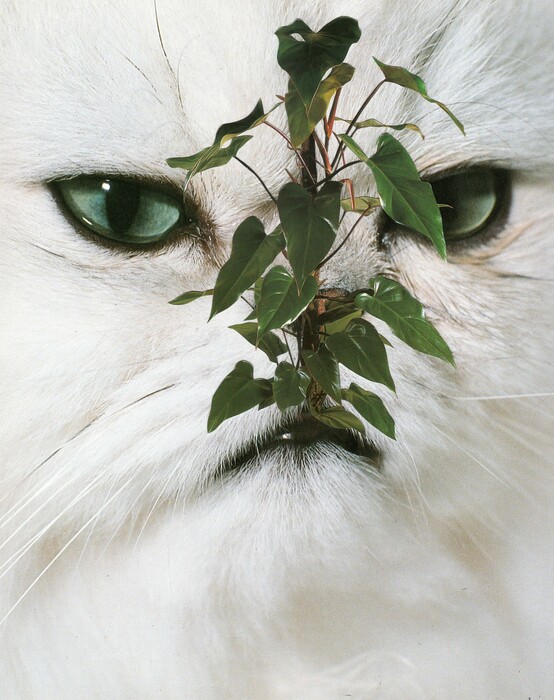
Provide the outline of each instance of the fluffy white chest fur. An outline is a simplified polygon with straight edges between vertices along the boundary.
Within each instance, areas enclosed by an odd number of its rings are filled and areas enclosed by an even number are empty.
[[[0,698],[31,700],[125,698],[294,700],[377,699],[544,699],[554,697],[554,521],[553,440],[554,242],[554,9],[550,0],[414,0],[313,0],[295,3],[157,0],[143,0],[84,2],[5,0],[0,11],[0,212],[1,323]],[[211,286],[238,222],[253,212],[270,224],[274,213],[257,182],[236,164],[201,175],[191,193],[208,226],[158,249],[132,252],[91,239],[64,211],[49,182],[83,174],[111,175],[179,189],[183,173],[166,167],[165,158],[192,153],[210,143],[219,124],[245,116],[260,96],[268,106],[285,88],[285,76],[276,66],[274,29],[299,17],[315,28],[343,13],[358,18],[364,35],[348,57],[358,69],[343,110],[351,114],[380,78],[371,56],[421,73],[431,93],[448,103],[467,126],[465,140],[439,110],[390,85],[375,98],[370,115],[384,122],[415,121],[427,136],[400,136],[427,179],[480,166],[508,173],[509,191],[503,213],[483,233],[451,249],[448,263],[406,232],[392,231],[383,239],[377,218],[362,226],[330,271],[330,283],[354,290],[376,273],[389,270],[414,291],[456,354],[456,371],[396,343],[389,353],[398,395],[383,395],[397,422],[398,442],[370,433],[381,453],[380,469],[371,469],[329,444],[309,453],[300,466],[269,455],[254,466],[221,475],[221,465],[229,455],[277,425],[274,409],[241,415],[208,436],[205,421],[214,389],[239,359],[249,359],[263,376],[265,360],[227,327],[246,315],[237,305],[207,325],[208,302],[177,308],[166,303],[182,291]],[[283,185],[294,162],[273,131],[260,129],[243,151],[273,191]],[[363,143],[370,150],[376,136],[364,133]]]

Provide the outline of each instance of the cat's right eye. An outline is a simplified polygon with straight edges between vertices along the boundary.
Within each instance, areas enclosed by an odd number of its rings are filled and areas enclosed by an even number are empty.
[[[163,241],[178,226],[192,223],[192,219],[186,213],[183,201],[165,192],[137,181],[115,178],[108,176],[81,176],[71,179],[59,180],[54,183],[69,212],[84,226],[96,234],[111,241],[137,247]]]
[[[474,168],[445,177],[431,183],[436,200],[440,204],[449,206],[441,209],[445,240],[452,243],[470,238],[480,232],[494,221],[504,202],[508,191],[508,179],[506,173],[498,170],[483,168]]]

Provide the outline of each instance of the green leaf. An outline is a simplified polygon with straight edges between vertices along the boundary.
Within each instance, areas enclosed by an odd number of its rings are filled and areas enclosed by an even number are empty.
[[[265,353],[272,362],[278,363],[278,356],[284,354],[287,350],[286,345],[282,342],[278,336],[273,333],[267,333],[258,343],[258,324],[255,322],[246,322],[228,327],[238,333],[253,346],[257,347]]]
[[[365,429],[358,417],[340,406],[326,407],[320,411],[311,412],[313,416],[323,423],[333,428],[342,429],[353,429],[365,435]]]
[[[288,25],[281,27],[275,32],[279,42],[277,58],[279,64],[289,75],[302,101],[307,107],[312,100],[324,75],[329,69],[342,63],[351,45],[357,42],[361,35],[357,21],[349,17],[341,16],[331,21],[317,32],[313,32],[307,24],[299,19]],[[301,40],[294,38],[294,34],[301,35]]]
[[[442,258],[446,258],[446,248],[440,211],[434,196],[431,184],[421,180],[414,162],[402,144],[387,132],[379,137],[377,153],[368,158],[352,138],[346,135],[339,136],[352,151],[370,167],[374,176],[383,209],[394,221],[417,231],[431,240]]]
[[[242,222],[237,229],[233,237],[231,254],[229,259],[222,267],[218,275],[214,290],[210,319],[236,302],[240,295],[254,283],[285,247],[285,240],[279,227],[273,232],[266,236],[262,222],[257,217],[251,216]]]
[[[387,410],[382,401],[377,395],[360,387],[356,383],[351,383],[349,389],[342,390],[342,396],[344,400],[352,404],[357,411],[372,425],[389,437],[396,440],[395,431],[395,424],[393,418]]]
[[[386,124],[374,119],[369,119],[353,123],[351,120],[336,118],[337,121],[343,121],[354,125],[355,129],[372,128],[389,128],[397,131],[401,131],[406,129],[411,130],[417,133],[424,139],[424,135],[419,127],[415,123],[390,124]]]
[[[244,361],[239,361],[234,368],[223,380],[213,395],[210,412],[208,419],[208,432],[212,432],[223,422],[229,418],[244,412],[265,401],[271,396],[272,390],[271,382],[266,379],[253,379],[253,365]]]
[[[333,399],[338,403],[341,403],[340,378],[340,372],[338,363],[334,356],[325,346],[321,346],[317,352],[307,349],[302,349],[301,354],[307,369],[310,374],[320,387]]]
[[[315,93],[310,101],[306,104],[302,99],[293,81],[289,81],[288,91],[285,97],[285,103],[291,139],[294,146],[298,147],[307,140],[317,125],[326,114],[331,100],[337,91],[352,79],[354,68],[346,62],[334,67],[326,78],[320,82]]]
[[[355,197],[354,200],[355,207],[352,209],[352,203],[350,198],[341,199],[340,204],[343,210],[347,212],[351,212],[366,215],[366,216],[372,213],[375,209],[381,205],[379,198],[367,196],[362,196],[360,197]]]
[[[289,260],[299,287],[303,283],[330,250],[334,241],[339,220],[341,183],[329,181],[325,184],[314,198],[300,184],[288,183],[280,191],[278,197],[278,210],[286,241]]]
[[[386,80],[419,93],[425,100],[438,106],[447,114],[465,136],[464,128],[462,124],[448,108],[441,102],[429,96],[424,82],[420,77],[399,66],[389,65],[384,63],[373,57],[375,61],[383,73]]]
[[[210,146],[195,154],[187,157],[166,159],[167,164],[171,167],[184,169],[188,171],[185,180],[185,188],[187,187],[190,180],[197,173],[210,169],[226,165],[236,154],[240,148],[246,144],[252,137],[251,135],[235,137],[225,149],[217,145]]]
[[[387,323],[394,334],[415,350],[437,357],[454,365],[454,359],[451,351],[447,344],[435,328],[425,317],[424,307],[399,283],[383,276],[379,276],[369,281],[374,294],[360,293],[355,300],[356,306]]]
[[[187,304],[201,297],[206,296],[212,295],[214,290],[210,288],[209,290],[199,291],[189,291],[182,294],[177,297],[169,302],[171,304],[178,305],[182,305]]]
[[[306,308],[317,294],[318,285],[314,277],[309,277],[305,282],[299,295],[294,278],[283,266],[275,266],[267,273],[262,284],[261,293],[258,308],[259,330],[259,340],[269,331],[284,326],[294,321]]]
[[[282,411],[290,407],[301,404],[305,399],[310,382],[310,378],[302,369],[297,369],[291,364],[287,362],[281,362],[277,367],[273,387],[273,394],[278,408]]]
[[[323,325],[330,324],[349,316],[357,311],[357,308],[353,302],[354,301],[338,300],[327,300],[325,307],[325,311],[318,316],[318,324]]]
[[[269,113],[264,113],[262,101],[260,100],[249,115],[237,121],[224,124],[218,128],[213,144],[190,156],[171,158],[166,161],[170,167],[179,168],[188,171],[185,182],[185,188],[193,176],[198,173],[215,167],[219,167],[228,163],[252,136],[239,136],[245,132],[253,128],[265,120]],[[224,149],[222,145],[230,140],[230,145]]]
[[[371,381],[383,384],[394,391],[394,383],[390,373],[385,347],[375,328],[362,318],[351,322],[346,331],[334,334],[325,339],[325,343],[341,364],[363,377]]]
[[[253,128],[263,121],[267,115],[264,111],[263,105],[260,99],[250,114],[243,118],[234,122],[223,124],[218,129],[214,141],[214,145],[222,146],[227,141]]]

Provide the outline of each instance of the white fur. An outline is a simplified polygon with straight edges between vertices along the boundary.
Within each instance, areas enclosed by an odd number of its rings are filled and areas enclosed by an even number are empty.
[[[152,0],[74,1],[5,0],[0,11],[0,112],[1,427],[0,574],[0,697],[8,699],[180,698],[273,700],[554,698],[554,533],[552,464],[554,221],[554,12],[551,0],[413,0],[313,0],[297,3],[158,0],[160,43]],[[276,66],[274,29],[299,16],[315,27],[342,13],[359,18],[364,36],[348,57],[358,70],[341,109],[350,114],[380,78],[370,56],[418,70],[432,94],[448,102],[468,128],[465,140],[440,110],[391,85],[377,93],[370,114],[385,122],[411,118],[428,137],[401,136],[426,176],[459,164],[490,163],[513,170],[513,201],[494,255],[478,247],[446,264],[415,238],[398,234],[389,257],[376,248],[376,222],[363,226],[328,272],[328,283],[355,288],[377,271],[393,271],[414,291],[455,351],[457,371],[395,343],[390,354],[398,395],[382,394],[398,422],[398,444],[374,434],[385,455],[381,473],[339,458],[329,447],[300,468],[274,460],[222,481],[216,474],[219,461],[255,434],[270,430],[279,416],[272,409],[241,415],[208,436],[206,420],[212,391],[238,359],[250,359],[261,376],[270,365],[226,326],[246,315],[238,306],[207,324],[207,301],[177,308],[166,303],[180,292],[212,284],[235,227],[246,214],[257,213],[270,225],[274,214],[257,182],[236,163],[201,175],[191,191],[216,231],[211,252],[189,242],[155,254],[128,255],[103,249],[83,238],[61,212],[45,182],[59,177],[92,172],[135,174],[181,183],[183,174],[164,165],[167,157],[188,154],[209,143],[218,124],[246,115],[260,96],[268,106],[285,87],[284,75]],[[287,181],[284,166],[295,167],[275,133],[261,127],[243,152],[274,191]],[[365,132],[361,141],[370,150],[376,136]]]

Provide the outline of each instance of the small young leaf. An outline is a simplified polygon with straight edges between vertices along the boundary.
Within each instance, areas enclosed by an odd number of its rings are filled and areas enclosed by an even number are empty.
[[[290,407],[301,404],[305,400],[310,381],[310,377],[301,369],[297,369],[291,364],[287,362],[279,363],[275,372],[275,377],[273,385],[273,394],[278,407],[282,411]]]
[[[288,25],[280,27],[275,33],[279,42],[277,60],[282,69],[288,73],[298,92],[300,97],[306,106],[310,104],[325,73],[331,68],[343,62],[351,45],[357,42],[361,35],[357,20],[344,16],[334,19],[317,32],[312,31],[306,23],[299,19]],[[294,34],[300,35],[302,40],[295,39]]]
[[[357,307],[386,322],[395,335],[416,350],[437,357],[454,365],[454,360],[450,348],[432,324],[426,319],[423,306],[399,283],[383,276],[379,276],[369,281],[373,291],[372,295],[365,293],[358,294],[355,301]]]
[[[325,346],[321,346],[316,353],[308,349],[302,349],[301,354],[307,369],[310,374],[320,387],[334,400],[338,403],[341,403],[340,379],[340,372],[338,363],[334,356]]]
[[[326,407],[320,411],[313,411],[312,415],[323,423],[333,428],[342,429],[353,429],[365,435],[365,429],[358,417],[340,406]]]
[[[240,324],[236,324],[229,327],[237,332],[246,340],[251,344],[256,347],[256,346],[266,354],[271,361],[277,363],[279,355],[284,354],[287,350],[286,345],[282,342],[278,336],[273,333],[267,333],[258,341],[258,324],[255,322],[245,322]]]
[[[234,369],[225,377],[213,395],[210,412],[208,419],[208,432],[212,432],[223,422],[227,419],[242,413],[267,400],[272,395],[272,383],[266,379],[253,379],[253,366],[246,361],[241,361],[236,364]]]
[[[417,133],[424,139],[424,135],[419,127],[415,123],[390,124],[386,124],[374,119],[369,119],[353,123],[352,121],[345,119],[337,118],[338,121],[343,121],[354,125],[355,129],[372,128],[389,128],[397,131],[401,131],[406,129],[411,130]]]
[[[374,57],[373,58],[383,73],[386,80],[419,93],[425,100],[438,106],[447,114],[464,135],[465,133],[464,128],[462,124],[448,108],[445,104],[434,99],[429,96],[424,82],[420,77],[399,66],[390,65],[383,63]]]
[[[430,183],[421,181],[415,164],[407,151],[400,142],[386,132],[380,136],[376,153],[368,158],[352,138],[346,135],[339,136],[352,151],[371,168],[383,208],[394,221],[417,231],[431,240],[442,258],[446,258],[446,246],[443,230],[442,218]]]
[[[377,395],[360,387],[356,383],[351,383],[349,389],[342,389],[342,395],[343,399],[352,404],[357,411],[372,425],[389,437],[396,440],[395,431],[395,424],[393,418],[387,410],[382,401]]]
[[[353,209],[350,198],[341,199],[340,204],[343,210],[347,212],[352,212],[365,215],[366,216],[372,213],[377,207],[381,206],[379,198],[367,196],[361,196],[359,197],[355,197],[354,202],[355,206]]]
[[[340,209],[340,192],[343,185],[332,181],[325,184],[314,198],[301,186],[295,183],[288,183],[280,191],[278,197],[278,209],[286,241],[289,260],[299,287],[300,287],[329,251],[335,239]]]
[[[334,67],[326,78],[320,82],[312,99],[308,104],[304,103],[293,81],[289,81],[289,85],[285,100],[290,135],[293,146],[298,147],[307,140],[317,125],[326,114],[331,100],[337,91],[353,78],[354,68],[347,63],[343,63]]]
[[[209,290],[199,291],[189,291],[182,294],[177,297],[169,302],[171,304],[178,305],[182,305],[187,304],[201,297],[205,296],[212,295],[214,290],[210,288]]]
[[[236,302],[240,295],[254,283],[285,247],[285,241],[280,227],[266,236],[262,222],[257,217],[251,216],[242,222],[237,229],[233,237],[232,248],[230,257],[220,270],[215,286],[210,319]]]
[[[362,319],[351,321],[346,331],[334,334],[325,339],[325,343],[341,364],[367,379],[374,382],[381,383],[394,391],[394,383],[390,373],[385,347],[375,328],[369,323]]]
[[[262,284],[261,293],[258,307],[259,331],[258,338],[261,339],[268,331],[285,326],[293,321],[304,311],[314,298],[318,288],[317,282],[314,277],[308,277],[299,293],[293,276],[282,266],[275,266],[267,273]]]

